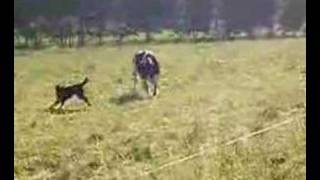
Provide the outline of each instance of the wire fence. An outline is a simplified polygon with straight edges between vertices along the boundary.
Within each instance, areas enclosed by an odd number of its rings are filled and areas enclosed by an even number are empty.
[[[272,130],[291,123],[294,121],[298,121],[295,119],[287,119],[289,120],[281,121],[283,122],[273,124],[264,128],[250,133],[239,137],[228,141],[221,144],[217,146],[207,148],[191,155],[187,156],[186,157],[171,161],[160,166],[151,170],[147,171],[141,173],[140,176],[141,177],[147,176],[160,171],[167,168],[177,165],[182,163],[196,158],[206,154],[209,155],[217,148],[224,146],[229,146],[234,144],[240,141],[242,141],[255,136]]]

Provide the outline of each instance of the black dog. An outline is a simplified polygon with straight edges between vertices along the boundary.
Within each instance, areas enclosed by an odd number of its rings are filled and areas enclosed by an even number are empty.
[[[91,106],[90,102],[89,102],[87,97],[84,94],[83,86],[90,80],[86,77],[82,83],[81,81],[81,83],[69,86],[63,86],[57,85],[55,86],[56,96],[56,101],[51,105],[49,109],[53,109],[54,107],[60,103],[60,108],[58,109],[61,109],[66,101],[75,95],[76,96],[80,99],[84,101],[88,106]]]

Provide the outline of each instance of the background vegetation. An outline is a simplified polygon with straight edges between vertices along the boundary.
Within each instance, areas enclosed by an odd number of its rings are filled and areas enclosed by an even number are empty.
[[[121,44],[125,42],[153,42],[208,41],[227,40],[239,38],[254,39],[254,38],[291,37],[297,37],[304,36],[306,31],[306,0],[212,0],[91,0],[14,0],[14,16],[15,48],[42,48],[51,45],[58,45],[61,47],[79,47],[91,44],[102,45],[106,43],[111,44]]]

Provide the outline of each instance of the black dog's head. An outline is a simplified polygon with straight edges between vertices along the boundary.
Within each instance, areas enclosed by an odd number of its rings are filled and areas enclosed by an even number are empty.
[[[56,85],[55,88],[56,92],[59,92],[61,88],[61,86],[60,85]]]

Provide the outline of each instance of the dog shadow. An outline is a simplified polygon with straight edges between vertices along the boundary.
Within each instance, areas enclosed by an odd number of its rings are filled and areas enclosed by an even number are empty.
[[[84,112],[87,110],[85,109],[58,109],[60,108],[56,109],[52,109],[49,108],[44,110],[46,111],[44,112],[48,112],[52,114],[62,115],[65,114],[71,114],[75,113]]]
[[[117,105],[122,105],[137,101],[141,101],[147,98],[142,95],[136,92],[132,91],[130,92],[129,92],[122,94],[121,95],[110,98],[110,102]]]

